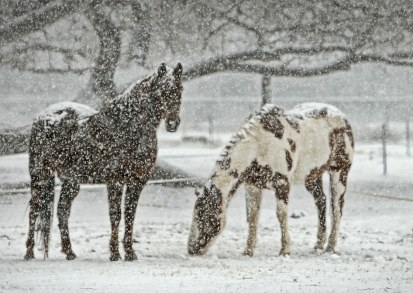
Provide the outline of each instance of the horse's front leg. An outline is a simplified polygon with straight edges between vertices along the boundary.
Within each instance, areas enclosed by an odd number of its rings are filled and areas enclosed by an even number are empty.
[[[290,186],[290,181],[288,178],[281,175],[281,177],[276,181],[274,185],[276,193],[277,203],[277,209],[276,213],[280,224],[281,234],[281,249],[279,255],[284,256],[290,254],[290,237],[288,229],[288,205]]]
[[[66,260],[72,260],[76,258],[76,256],[72,249],[70,238],[69,234],[68,221],[70,215],[71,207],[74,198],[78,195],[80,187],[78,183],[69,181],[64,181],[62,184],[60,198],[59,200],[57,213],[59,222],[59,227],[61,235],[61,240],[62,252],[66,254]]]
[[[111,224],[111,228],[110,253],[110,261],[116,261],[121,259],[119,251],[119,242],[118,240],[119,226],[121,218],[121,203],[122,197],[123,185],[119,183],[110,183],[107,185],[108,193],[109,209],[109,213]]]
[[[137,260],[137,257],[132,247],[133,243],[133,230],[134,220],[140,194],[143,188],[144,184],[136,182],[127,186],[126,190],[125,203],[125,234],[123,242],[124,246],[125,254],[125,260],[130,261]]]
[[[34,254],[33,250],[34,246],[34,235],[36,219],[39,213],[39,204],[37,200],[33,197],[32,197],[29,204],[30,205],[29,220],[29,229],[28,238],[26,242],[27,251],[24,257],[25,260],[29,260],[34,259]]]
[[[262,190],[251,185],[246,185],[247,212],[248,230],[247,246],[243,254],[249,256],[253,256],[254,250],[256,245],[257,225],[262,196]]]

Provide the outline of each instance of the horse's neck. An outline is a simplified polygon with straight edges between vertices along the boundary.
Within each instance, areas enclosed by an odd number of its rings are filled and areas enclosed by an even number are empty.
[[[129,92],[129,96],[124,94],[114,99],[101,110],[97,116],[96,114],[95,122],[105,125],[108,128],[116,129],[116,131],[134,132],[138,131],[142,135],[149,131],[150,132],[156,130],[160,123],[159,115],[156,112],[159,107],[154,102],[155,98],[148,93],[143,93],[140,89],[135,90],[133,89]]]
[[[223,170],[218,167],[214,169],[213,173],[208,180],[205,186],[210,189],[216,188],[220,193],[222,200],[223,208],[225,209],[232,197],[238,186],[238,181],[230,171],[231,170]]]
[[[219,159],[217,161],[208,182],[209,182],[215,186],[221,191],[223,200],[227,205],[241,183],[240,178],[241,174],[246,171],[246,170],[256,156],[256,150],[257,150],[255,137],[257,129],[257,124],[248,122],[233,136],[228,144],[224,148]]]

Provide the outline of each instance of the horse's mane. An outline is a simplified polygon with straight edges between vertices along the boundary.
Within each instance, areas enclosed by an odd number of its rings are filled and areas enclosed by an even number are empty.
[[[117,104],[121,102],[129,100],[132,96],[136,97],[137,96],[141,96],[139,95],[148,92],[149,85],[155,74],[153,74],[140,80],[137,80],[134,82],[120,94],[118,95],[109,102],[109,105]]]
[[[113,106],[117,104],[124,104],[128,102],[130,98],[140,98],[144,94],[148,94],[152,91],[151,86],[155,78],[157,78],[158,74],[157,72],[145,77],[144,79],[135,81],[120,94],[118,95],[110,101],[109,100],[108,107]],[[173,75],[173,69],[169,67],[166,67],[166,75],[169,76]]]
[[[254,113],[251,114],[246,120],[246,121],[239,131],[234,134],[229,141],[225,146],[219,157],[218,162],[223,160],[230,155],[235,145],[240,141],[247,138],[251,134],[251,130],[261,123],[263,117],[270,113],[277,115],[283,115],[285,110],[273,104],[266,104],[260,109]]]

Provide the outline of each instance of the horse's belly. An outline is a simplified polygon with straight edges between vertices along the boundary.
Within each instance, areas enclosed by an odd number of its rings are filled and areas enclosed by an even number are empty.
[[[101,184],[113,181],[120,182],[125,184],[139,180],[147,180],[152,171],[155,161],[155,157],[149,156],[144,159],[142,158],[125,160],[121,158],[111,158],[107,161],[81,158],[78,162],[69,167],[67,166],[62,166],[58,172],[58,176],[63,180],[68,179],[74,180],[81,184]]]

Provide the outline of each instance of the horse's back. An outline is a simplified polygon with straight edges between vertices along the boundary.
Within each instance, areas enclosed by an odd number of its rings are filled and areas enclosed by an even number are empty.
[[[303,183],[304,179],[312,172],[316,170],[328,169],[328,163],[331,157],[333,151],[334,145],[332,141],[332,134],[341,129],[346,136],[345,140],[346,148],[352,158],[353,146],[351,130],[345,115],[335,107],[331,105],[319,103],[308,103],[301,104],[286,112],[286,115],[294,117],[299,122],[300,130],[299,142],[297,144],[297,160],[298,160],[294,174],[294,183]]]
[[[48,161],[50,166],[51,162],[56,161],[55,157],[59,155],[60,147],[66,147],[69,142],[70,144],[70,134],[74,131],[76,131],[81,122],[97,112],[88,106],[72,102],[61,102],[50,106],[38,114],[34,120],[32,126],[29,144],[29,168],[31,173],[35,172],[40,169],[45,168],[44,163]]]

